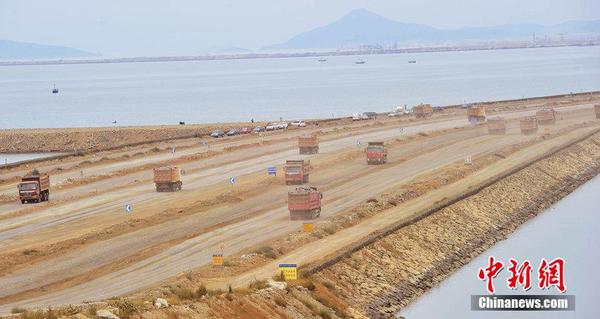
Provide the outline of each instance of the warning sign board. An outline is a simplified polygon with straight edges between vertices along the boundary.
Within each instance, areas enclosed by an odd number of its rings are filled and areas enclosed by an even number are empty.
[[[298,279],[297,264],[279,264],[279,271],[285,281],[296,280]]]
[[[213,254],[212,257],[212,265],[216,267],[223,267],[224,265],[224,261],[223,254]]]
[[[305,222],[307,223],[303,223],[303,231],[306,232],[312,232],[314,228],[314,224],[310,222]]]

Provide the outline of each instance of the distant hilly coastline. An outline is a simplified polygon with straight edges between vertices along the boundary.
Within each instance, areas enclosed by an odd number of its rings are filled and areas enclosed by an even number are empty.
[[[600,34],[600,20],[592,21],[572,21],[550,26],[545,26],[534,24],[515,24],[490,27],[472,27],[453,30],[444,30],[421,24],[403,23],[389,19],[364,9],[358,9],[352,11],[340,19],[332,23],[300,34],[283,43],[265,47],[266,50],[281,49],[328,49],[365,46],[380,46],[446,43],[451,42],[456,43],[479,40],[500,40],[531,39],[535,36],[561,38],[569,35]]]
[[[12,60],[35,59],[52,59],[75,58],[80,58],[93,57],[98,55],[92,53],[77,49],[61,46],[48,45],[42,44],[23,42],[4,40],[0,40],[0,60]]]

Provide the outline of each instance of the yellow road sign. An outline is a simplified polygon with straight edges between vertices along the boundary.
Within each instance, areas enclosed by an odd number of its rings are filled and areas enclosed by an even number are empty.
[[[314,228],[314,224],[309,222],[305,223],[303,223],[303,231],[306,232],[312,232]]]
[[[282,274],[283,278],[285,281],[296,280],[298,279],[297,264],[279,264],[279,268],[280,274]]]
[[[224,266],[224,261],[223,254],[213,254],[212,257],[212,265],[217,267],[221,267]]]

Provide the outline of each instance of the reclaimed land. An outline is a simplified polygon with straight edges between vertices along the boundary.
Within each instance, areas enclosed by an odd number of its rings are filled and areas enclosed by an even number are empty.
[[[516,228],[600,173],[600,135],[597,129],[588,129],[586,134],[582,134],[557,148],[551,148],[532,159],[515,166],[491,179],[483,180],[475,187],[457,196],[436,202],[428,209],[407,219],[391,225],[303,269],[303,279],[285,284],[276,281],[256,280],[246,287],[231,289],[208,289],[203,285],[192,286],[174,285],[159,295],[139,293],[129,298],[111,298],[104,302],[42,311],[24,312],[14,316],[26,318],[52,318],[60,316],[79,318],[95,318],[98,309],[106,309],[124,318],[374,318],[388,318],[497,242],[511,234]],[[169,307],[158,309],[152,304],[156,297],[163,297],[170,303]],[[401,205],[391,207],[381,214],[393,214]]]

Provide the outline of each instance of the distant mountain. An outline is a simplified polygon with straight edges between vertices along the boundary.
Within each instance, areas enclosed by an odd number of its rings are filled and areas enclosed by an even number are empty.
[[[306,49],[352,47],[364,45],[417,44],[425,44],[445,42],[457,42],[469,40],[497,40],[521,38],[530,38],[534,32],[539,36],[546,34],[554,36],[561,34],[583,34],[600,33],[600,20],[594,21],[571,21],[552,26],[545,26],[533,24],[504,25],[492,27],[464,28],[453,30],[444,30],[421,24],[403,23],[391,20],[364,9],[357,9],[331,24],[302,33],[281,44],[271,46],[264,49]]]
[[[5,40],[0,40],[0,59],[6,60],[29,59],[48,59],[71,58],[88,57],[95,56],[95,54],[72,48],[60,46],[56,46],[32,43],[11,41]]]

